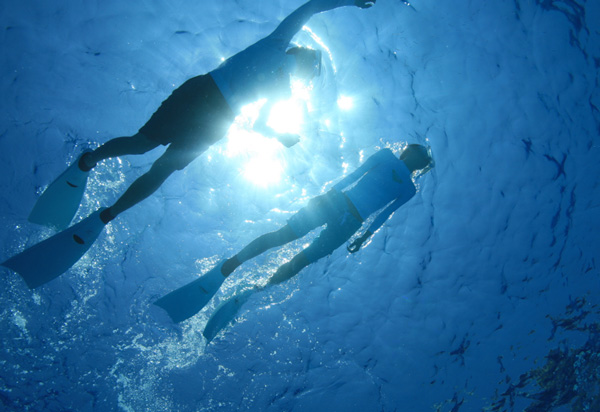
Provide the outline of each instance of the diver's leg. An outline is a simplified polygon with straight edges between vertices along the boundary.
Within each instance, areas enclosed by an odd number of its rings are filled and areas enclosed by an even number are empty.
[[[239,265],[273,247],[280,246],[304,236],[312,230],[326,223],[327,219],[326,209],[323,205],[328,196],[322,195],[311,199],[307,205],[291,217],[288,222],[284,227],[277,231],[266,234],[256,239],[235,256],[224,263],[221,270],[223,275],[227,276],[233,272]]]
[[[268,280],[268,285],[273,285],[278,284],[293,277],[305,267],[311,263],[303,251],[298,254],[290,261],[279,267],[275,274]]]
[[[112,220],[120,214],[151,195],[157,190],[172,173],[185,167],[200,154],[196,152],[174,149],[170,146],[165,153],[158,159],[154,163],[149,171],[134,181],[126,191],[117,201],[114,205],[104,211],[100,218],[106,222]]]
[[[160,143],[147,137],[144,134],[138,133],[132,136],[120,137],[110,140],[92,152],[87,153],[82,156],[80,160],[80,168],[85,171],[89,170],[94,167],[97,163],[105,159],[115,157],[126,155],[132,155],[143,154],[157,147]]]
[[[309,264],[317,261],[326,256],[330,255],[352,237],[355,232],[360,228],[361,223],[355,219],[347,212],[340,211],[336,219],[328,222],[327,226],[313,242],[305,249],[297,255],[289,262],[281,266],[269,280],[268,284],[272,285],[280,283],[292,277]]]
[[[221,271],[226,277],[230,274],[240,265],[244,262],[257,256],[269,249],[280,246],[297,239],[298,237],[288,224],[282,228],[276,231],[262,235],[253,241],[237,254],[225,262],[222,267]]]

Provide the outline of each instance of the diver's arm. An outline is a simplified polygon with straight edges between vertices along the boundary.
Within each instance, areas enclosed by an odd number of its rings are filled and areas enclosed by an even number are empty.
[[[351,185],[358,180],[371,169],[377,165],[380,161],[380,157],[383,156],[383,152],[384,151],[380,150],[370,157],[361,165],[353,172],[345,177],[339,182],[333,186],[333,190],[334,189],[341,192],[347,187]]]
[[[344,189],[352,184],[365,174],[372,166],[369,164],[371,159],[370,158],[358,168],[354,171],[342,179],[341,181],[334,185],[332,189],[340,192]]]
[[[363,243],[371,237],[392,215],[397,209],[413,197],[414,193],[413,191],[404,190],[398,197],[383,210],[380,212],[369,227],[361,237],[357,239],[350,245],[347,248],[349,252],[354,253],[360,249]]]
[[[356,253],[360,249],[364,242],[368,240],[391,216],[402,204],[406,203],[407,199],[403,197],[398,197],[387,207],[379,214],[370,226],[361,237],[358,238],[349,245],[346,249],[351,253]]]
[[[408,200],[402,196],[397,198],[379,214],[372,223],[366,232],[374,233],[387,221],[396,210]]]
[[[377,0],[366,1],[368,0],[311,0],[293,12],[281,22],[275,30],[269,37],[281,39],[287,45],[298,31],[300,31],[302,28],[314,14],[334,9],[340,7],[354,5],[361,8],[370,8]]]
[[[276,101],[268,100],[261,109],[258,119],[254,122],[253,130],[259,133],[266,137],[276,138],[281,143],[288,148],[299,142],[301,136],[291,133],[281,133],[276,131],[267,124],[272,108],[278,102]]]

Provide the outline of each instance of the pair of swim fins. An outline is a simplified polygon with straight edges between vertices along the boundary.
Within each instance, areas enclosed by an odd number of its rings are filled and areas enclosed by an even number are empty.
[[[221,271],[224,260],[217,264],[214,268],[197,279],[172,292],[156,301],[155,304],[165,310],[174,322],[178,323],[188,319],[204,308],[216,293],[226,278]],[[241,307],[248,299],[255,290],[248,289],[239,294],[235,295],[218,306],[209,319],[204,329],[203,334],[209,343],[223,328],[233,323],[238,312]]]
[[[75,264],[88,250],[98,237],[106,224],[100,218],[101,209],[75,225],[68,227],[80,205],[85,189],[89,172],[80,170],[78,159],[46,189],[35,205],[29,217],[30,222],[58,229],[62,231],[0,264],[20,274],[31,289],[41,286],[61,275]],[[165,309],[174,322],[180,322],[189,318],[199,312],[211,299],[223,283],[225,276],[221,273],[222,261],[210,271],[198,279],[159,299],[155,304]],[[240,308],[247,300],[253,291],[248,290],[229,299],[219,306],[210,318],[203,333],[209,342],[225,327],[233,321]]]
[[[31,289],[38,287],[61,275],[77,262],[88,250],[100,234],[106,224],[100,218],[101,208],[82,221],[31,247],[0,264],[20,274]],[[80,169],[76,161],[49,186],[38,200],[29,217],[29,221],[61,230],[68,227],[79,207],[86,185],[89,172],[85,172]]]

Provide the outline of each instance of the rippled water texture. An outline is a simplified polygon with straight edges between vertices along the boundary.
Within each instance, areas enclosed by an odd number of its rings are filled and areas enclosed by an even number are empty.
[[[453,2],[379,0],[373,9],[345,8],[314,17],[296,40],[323,50],[323,75],[310,90],[312,108],[304,119],[303,141],[291,149],[272,149],[282,174],[269,185],[256,185],[244,170],[253,154],[232,151],[226,138],[161,187],[155,195],[114,220],[81,262],[60,278],[32,292],[12,271],[0,270],[4,285],[0,290],[0,409],[14,411],[479,411],[486,406],[498,410],[558,410],[560,403],[589,410],[598,392],[599,250],[600,14],[599,2],[564,0],[465,1]],[[302,1],[51,1],[29,0],[0,3],[0,261],[53,233],[27,222],[27,216],[39,194],[83,149],[136,132],[174,88],[190,77],[210,71],[225,59],[266,35]],[[381,147],[399,148],[408,141],[431,145],[437,167],[419,181],[419,194],[397,212],[362,251],[350,256],[344,247],[301,272],[295,279],[253,296],[242,309],[238,322],[207,346],[201,334],[208,315],[224,294],[218,294],[208,310],[176,326],[151,302],[190,281],[261,234],[279,228],[293,212]],[[159,152],[103,162],[93,172],[78,219],[116,199],[157,158]],[[306,244],[306,238],[249,262],[225,282],[224,293],[268,275]]]

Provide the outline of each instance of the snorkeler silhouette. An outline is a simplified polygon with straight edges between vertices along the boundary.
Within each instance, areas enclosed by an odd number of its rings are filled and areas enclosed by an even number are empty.
[[[148,172],[138,178],[112,206],[98,210],[79,223],[36,245],[1,264],[21,274],[30,288],[39,286],[62,274],[81,258],[101,233],[105,225],[120,214],[154,193],[172,173],[185,167],[213,144],[223,138],[242,106],[266,97],[269,101],[262,109],[267,113],[274,103],[290,96],[290,74],[307,79],[319,74],[321,65],[321,52],[303,47],[288,48],[293,37],[314,14],[344,6],[371,7],[377,0],[311,0],[286,17],[270,35],[226,60],[215,70],[188,80],[170,95],[142,128],[133,136],[112,139],[95,150],[86,152],[47,188],[36,204],[29,217],[29,221],[61,229],[68,226],[79,208],[89,172],[100,161],[112,157],[145,153],[161,145],[168,146],[164,154],[155,161]],[[292,146],[300,139],[296,135],[278,134],[273,131],[274,136],[285,146]]]
[[[244,262],[274,247],[280,246],[304,236],[314,229],[326,225],[315,241],[285,264],[281,266],[264,286],[257,286],[231,298],[218,308],[209,320],[204,332],[205,336],[209,341],[234,318],[241,305],[255,292],[267,286],[280,283],[292,277],[308,265],[330,254],[347,241],[359,230],[366,219],[380,211],[364,233],[348,246],[348,252],[355,253],[383,225],[396,209],[405,203],[415,195],[416,189],[411,178],[413,171],[417,178],[433,168],[433,160],[429,148],[416,144],[409,144],[397,158],[390,149],[380,150],[369,158],[352,173],[344,178],[326,193],[310,200],[308,204],[289,219],[286,225],[276,231],[260,236],[233,257],[218,264],[210,271],[198,279],[159,299],[156,304],[166,310],[176,323],[192,316],[204,307],[220,287],[226,277]]]

